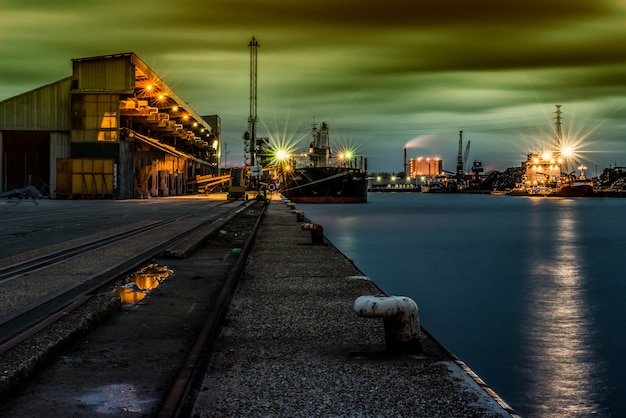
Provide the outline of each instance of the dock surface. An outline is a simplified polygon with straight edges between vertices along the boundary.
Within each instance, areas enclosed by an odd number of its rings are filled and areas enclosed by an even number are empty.
[[[196,417],[303,417],[320,416],[353,417],[506,417],[518,415],[462,363],[441,346],[426,332],[421,334],[421,348],[417,354],[392,354],[386,350],[383,319],[358,317],[352,307],[357,296],[383,294],[358,268],[330,243],[314,244],[310,231],[301,230],[301,224],[283,201],[274,198],[269,204],[247,264],[245,273],[233,300],[192,414]]]

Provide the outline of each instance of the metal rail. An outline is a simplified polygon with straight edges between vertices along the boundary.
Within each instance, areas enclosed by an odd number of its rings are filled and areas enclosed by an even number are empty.
[[[176,220],[167,220],[165,221],[159,221],[116,234],[75,246],[50,253],[21,262],[0,268],[0,284],[16,279],[25,274],[66,261],[89,252],[121,241],[135,236],[161,227],[175,221]]]
[[[92,295],[104,286],[123,279],[124,275],[143,264],[152,257],[181,240],[193,230],[203,226],[212,226],[215,230],[255,202],[246,202],[240,207],[230,210],[227,214],[217,213],[208,220],[189,228],[166,240],[114,265],[99,273],[85,278],[38,301],[12,314],[0,319],[0,355],[26,339],[35,332],[57,320],[61,311],[66,313],[78,307],[91,298]],[[67,254],[71,254],[75,257],[97,249],[167,225],[178,220],[191,216],[197,215],[197,213],[173,220],[156,222],[148,225],[148,230],[141,226],[125,233],[118,234],[69,249],[57,252],[35,259],[4,268],[4,278],[0,284],[17,278],[26,271],[40,270],[53,264],[58,264],[69,259]]]
[[[181,411],[191,408],[195,398],[190,392],[194,380],[198,379],[197,373],[203,370],[200,366],[202,361],[207,362],[214,348],[220,328],[244,267],[266,208],[269,202],[265,202],[261,210],[250,234],[243,245],[240,255],[231,270],[198,335],[185,360],[175,380],[157,414],[157,418],[171,418],[181,416],[189,416],[190,411]]]

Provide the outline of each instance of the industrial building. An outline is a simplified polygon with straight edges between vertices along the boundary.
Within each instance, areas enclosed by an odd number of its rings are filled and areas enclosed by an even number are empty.
[[[71,76],[0,102],[0,171],[1,175],[0,194],[6,195],[13,190],[32,184],[51,198],[139,198],[188,194],[196,191],[198,177],[219,176],[220,134],[220,116],[200,116],[133,52],[112,55],[73,59]]]
[[[438,158],[419,158],[415,159],[409,159],[409,176],[413,178],[417,178],[424,177],[433,178],[437,176],[443,175],[443,160]]]

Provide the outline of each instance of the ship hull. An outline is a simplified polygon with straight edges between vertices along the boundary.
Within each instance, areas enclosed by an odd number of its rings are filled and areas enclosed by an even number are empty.
[[[295,203],[366,203],[368,196],[368,183],[366,173],[360,170],[342,167],[310,167],[297,169],[284,175],[282,194]]]
[[[555,192],[555,196],[564,197],[590,197],[595,196],[595,194],[593,186],[589,184],[576,184],[574,185],[570,185],[564,186]]]

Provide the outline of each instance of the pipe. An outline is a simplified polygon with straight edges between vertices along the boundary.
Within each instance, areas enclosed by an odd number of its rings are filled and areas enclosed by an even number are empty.
[[[372,318],[383,318],[387,351],[394,353],[406,353],[410,354],[417,353],[420,349],[420,327],[418,309],[417,305],[412,299],[402,296],[360,296],[355,301],[353,307],[358,316]]]

